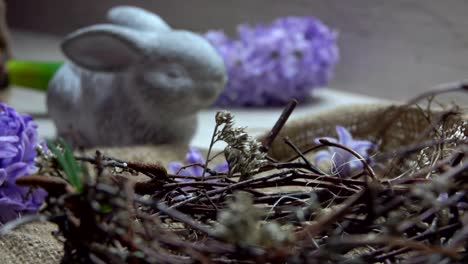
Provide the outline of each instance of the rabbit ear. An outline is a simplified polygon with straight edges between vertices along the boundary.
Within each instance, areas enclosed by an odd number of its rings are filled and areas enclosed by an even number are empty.
[[[111,72],[122,71],[126,69],[142,56],[143,49],[138,41],[142,34],[126,28],[113,25],[96,25],[82,29],[73,33],[66,37],[61,46],[64,53],[71,61],[80,66],[89,70]]]
[[[171,30],[170,26],[158,16],[148,11],[141,8],[130,6],[117,6],[109,10],[107,14],[107,19],[112,23],[128,27],[139,30],[148,31],[160,31],[162,32]]]

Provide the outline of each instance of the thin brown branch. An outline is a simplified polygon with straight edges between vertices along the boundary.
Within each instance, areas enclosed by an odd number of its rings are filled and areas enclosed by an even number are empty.
[[[276,138],[294,110],[297,104],[297,100],[293,99],[287,105],[284,109],[277,121],[269,133],[262,141],[263,152],[268,152],[272,144]]]

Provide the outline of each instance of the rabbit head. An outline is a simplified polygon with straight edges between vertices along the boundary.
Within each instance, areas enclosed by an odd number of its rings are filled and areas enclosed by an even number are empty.
[[[226,76],[223,60],[212,46],[201,36],[192,32],[180,30],[173,30],[159,17],[142,9],[131,7],[118,7],[110,10],[107,17],[113,24],[94,25],[77,31],[69,35],[62,44],[62,49],[65,55],[75,64],[92,72],[112,73],[121,76],[125,94],[129,99],[136,100],[136,104],[148,111],[155,107],[164,109],[172,114],[187,114],[211,105],[225,86]]]

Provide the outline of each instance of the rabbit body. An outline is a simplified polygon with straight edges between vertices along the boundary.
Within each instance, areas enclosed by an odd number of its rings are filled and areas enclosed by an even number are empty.
[[[72,144],[86,147],[178,143],[188,143],[196,130],[197,118],[197,111],[212,104],[225,85],[226,75],[222,59],[206,40],[192,32],[172,29],[156,15],[135,7],[117,7],[110,10],[107,17],[113,24],[96,25],[79,30],[68,36],[62,44],[62,49],[70,61],[62,66],[50,82],[47,97],[47,102],[49,114],[57,126],[58,134]]]

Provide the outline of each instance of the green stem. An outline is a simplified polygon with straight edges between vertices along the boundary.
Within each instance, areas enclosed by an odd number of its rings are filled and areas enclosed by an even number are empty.
[[[10,85],[20,86],[40,91],[46,91],[48,87],[49,82],[58,70],[63,64],[63,62],[57,61],[35,61],[9,60],[6,64],[6,72],[8,79]]]

